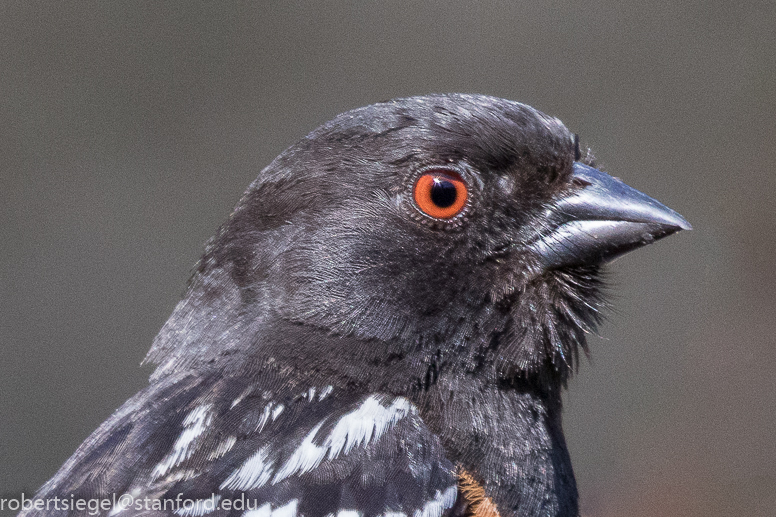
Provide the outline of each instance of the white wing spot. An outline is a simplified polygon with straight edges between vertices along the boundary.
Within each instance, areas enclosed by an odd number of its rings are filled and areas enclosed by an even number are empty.
[[[209,460],[214,460],[219,458],[231,450],[234,445],[235,445],[237,440],[235,436],[230,436],[218,444],[216,448],[212,451],[208,457]]]
[[[118,500],[111,510],[108,516],[110,517],[115,515],[119,513],[130,506],[132,500],[140,496],[141,492],[140,488],[137,487],[130,491],[131,492],[126,492],[120,496]]]
[[[116,504],[112,508],[110,512],[108,513],[108,517],[112,517],[118,514],[124,510],[129,506],[129,498],[125,497],[126,494],[122,494],[124,495],[120,496]]]
[[[285,408],[283,404],[280,404],[274,408],[272,412],[272,417],[273,421],[277,419],[280,414],[282,413]]]
[[[333,390],[333,386],[329,385],[322,389],[318,396],[318,400],[321,401],[329,395]]]
[[[326,452],[325,446],[318,446],[312,441],[322,426],[324,422],[320,422],[309,433],[280,470],[276,474],[271,484],[275,484],[297,472],[306,472],[313,469],[318,466],[324,457]]]
[[[396,398],[389,407],[384,407],[376,396],[370,396],[356,409],[342,416],[321,445],[316,445],[313,440],[325,421],[320,423],[312,429],[274,477],[272,483],[277,483],[295,474],[301,474],[316,468],[327,455],[330,461],[343,453],[347,454],[355,445],[365,445],[373,440],[377,440],[386,430],[394,425],[414,409],[410,402],[403,398]]]
[[[231,410],[233,408],[238,404],[248,395],[254,390],[254,386],[250,386],[244,390],[238,397],[234,399],[230,407]]]
[[[458,491],[456,486],[451,486],[443,493],[437,490],[434,498],[426,503],[423,508],[415,511],[414,513],[414,517],[441,517],[443,511],[452,507],[455,503]]]
[[[225,488],[236,490],[247,490],[257,488],[266,484],[271,477],[273,469],[273,465],[269,463],[265,449],[260,449],[247,460],[222,483],[219,488],[223,490]]]
[[[361,513],[356,510],[339,510],[336,517],[361,517]]]
[[[202,472],[190,468],[188,469],[175,469],[169,474],[157,480],[158,483],[164,485],[170,485],[179,481],[184,480],[192,479],[199,476]]]
[[[273,403],[269,402],[265,407],[254,430],[254,432],[258,433],[262,431],[268,420],[270,416],[272,411],[272,407]]]
[[[194,442],[205,430],[212,420],[212,416],[211,412],[212,404],[205,404],[195,407],[186,417],[183,422],[184,429],[174,444],[171,452],[160,462],[155,467],[152,473],[152,479],[156,479],[168,473],[171,469],[187,459],[192,455],[194,450],[192,446]]]
[[[131,492],[122,494],[116,503],[108,514],[108,517],[111,517],[121,512],[130,506],[132,500],[136,497],[140,495],[140,489],[135,487]]]
[[[316,390],[315,387],[310,387],[312,388],[309,388],[307,395],[308,400],[312,401],[315,395]]]

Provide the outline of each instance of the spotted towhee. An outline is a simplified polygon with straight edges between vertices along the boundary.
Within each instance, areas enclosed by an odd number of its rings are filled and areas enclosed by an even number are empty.
[[[264,169],[211,241],[196,268],[186,294],[156,338],[146,360],[157,366],[148,387],[133,397],[91,435],[40,492],[24,515],[146,515],[282,517],[578,516],[577,489],[561,426],[561,394],[602,308],[600,267],[612,258],[690,226],[679,214],[594,168],[592,156],[560,121],[520,103],[485,96],[450,94],[398,99],[347,112],[318,128]]]

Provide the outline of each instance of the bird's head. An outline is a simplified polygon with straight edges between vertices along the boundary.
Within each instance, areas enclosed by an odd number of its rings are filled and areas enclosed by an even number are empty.
[[[585,348],[585,334],[595,326],[602,305],[599,266],[612,258],[689,226],[677,213],[593,168],[590,153],[581,153],[577,138],[558,120],[520,103],[477,95],[437,95],[388,101],[342,114],[284,152],[262,172],[205,250],[187,294],[156,339],[148,359],[161,365],[156,375],[178,368],[276,352],[264,330],[276,320],[290,323],[327,339],[298,344],[320,361],[348,362],[345,352],[379,362],[381,357],[419,363],[433,359],[464,371],[501,377],[538,373],[547,374],[563,381],[574,366],[579,348]],[[345,343],[347,348],[319,349],[333,342]]]

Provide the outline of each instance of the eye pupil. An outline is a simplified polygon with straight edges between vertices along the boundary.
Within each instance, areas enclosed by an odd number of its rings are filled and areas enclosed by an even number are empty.
[[[443,178],[435,178],[432,187],[431,185],[430,195],[431,201],[437,206],[441,208],[446,208],[451,206],[455,203],[457,196],[457,189],[453,183]]]

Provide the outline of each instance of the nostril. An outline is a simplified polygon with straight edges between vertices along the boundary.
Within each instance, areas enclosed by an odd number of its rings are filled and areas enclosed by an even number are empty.
[[[575,186],[582,188],[586,187],[591,185],[592,183],[580,177],[577,176],[572,178],[572,184]]]

